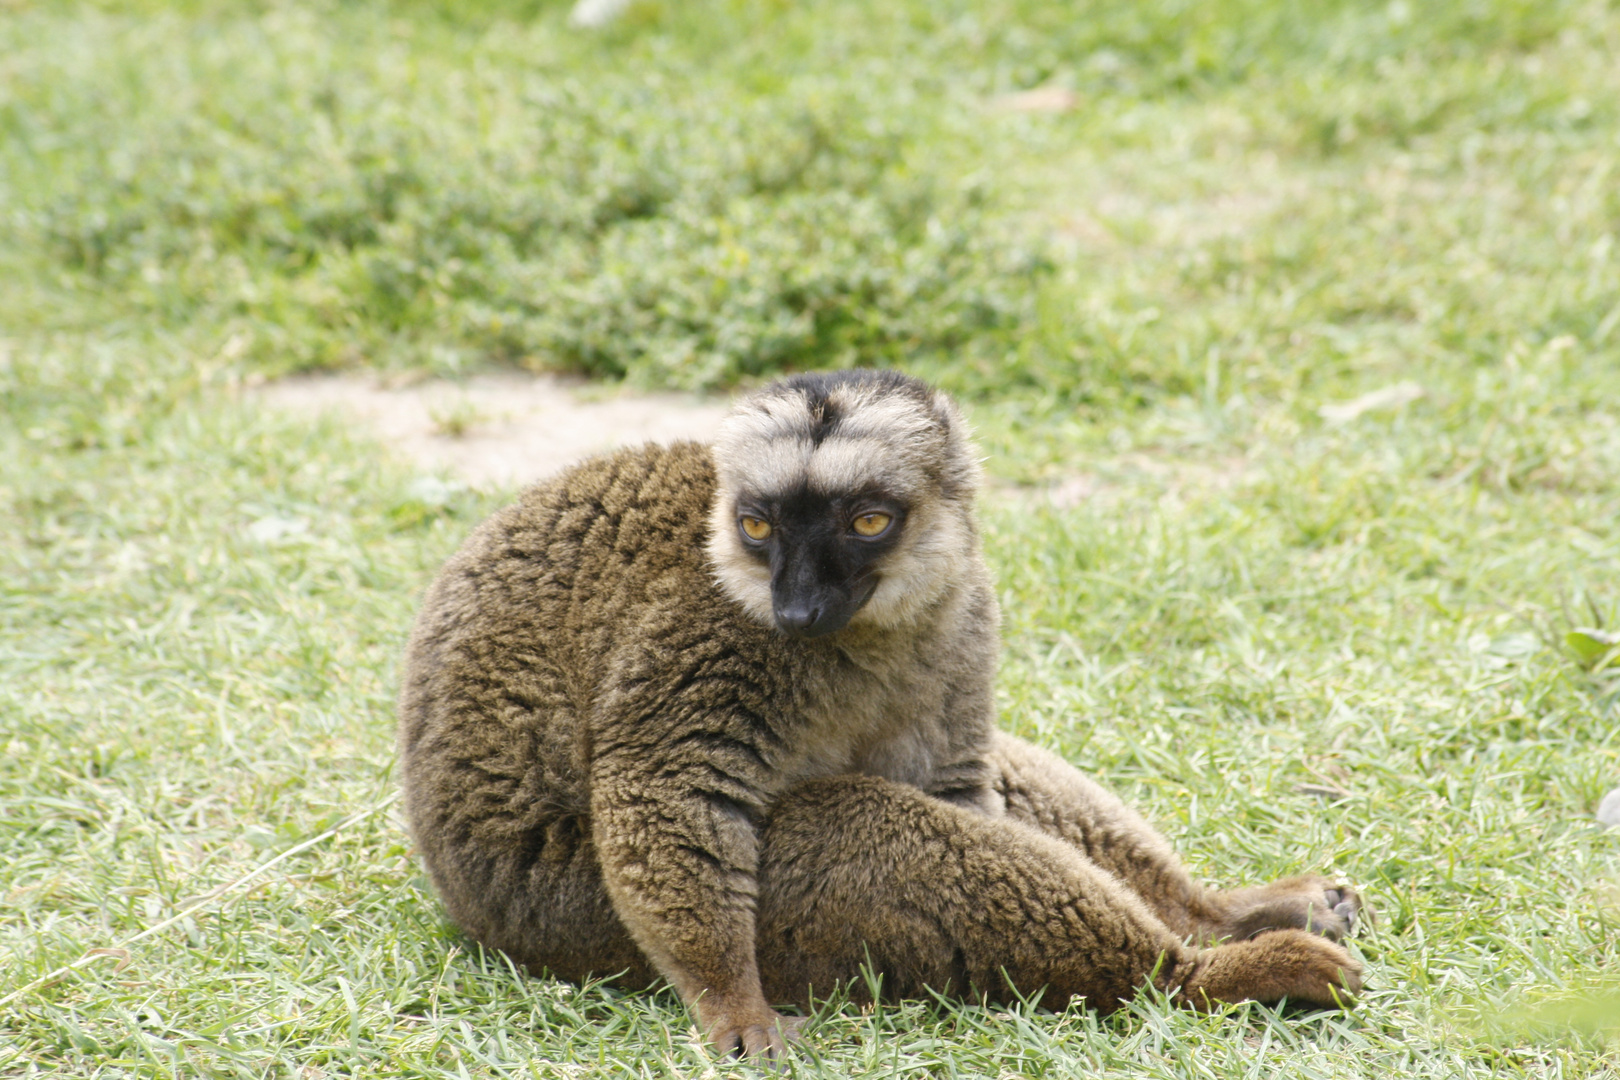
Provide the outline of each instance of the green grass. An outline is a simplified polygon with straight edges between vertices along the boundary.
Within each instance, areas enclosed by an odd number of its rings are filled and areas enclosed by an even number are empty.
[[[500,498],[435,489],[340,425],[262,413],[239,393],[248,376],[346,364],[452,372],[510,362],[662,385],[724,387],[788,368],[886,361],[935,378],[964,398],[991,455],[986,538],[1005,609],[1004,722],[1104,778],[1166,830],[1202,877],[1233,883],[1329,867],[1361,885],[1379,914],[1357,943],[1372,989],[1355,1013],[1299,1017],[1253,1007],[1197,1018],[1148,999],[1115,1018],[930,1004],[823,1009],[792,1072],[804,1076],[1603,1077],[1617,1070],[1620,832],[1599,832],[1590,813],[1620,775],[1620,671],[1568,651],[1568,629],[1620,625],[1620,14],[1614,3],[1173,3],[644,4],[603,34],[567,30],[563,4],[108,2],[0,4],[0,1003],[0,1076],[677,1076],[711,1068],[676,1000],[520,978],[446,926],[391,807],[394,667],[418,594],[438,563]],[[1048,83],[1076,93],[1072,112],[1018,114],[995,105],[1000,95]],[[1337,421],[1319,410],[1405,381],[1423,397]]]

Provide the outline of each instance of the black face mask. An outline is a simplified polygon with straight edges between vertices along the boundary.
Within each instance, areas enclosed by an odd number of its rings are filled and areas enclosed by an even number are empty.
[[[898,542],[906,513],[898,501],[879,493],[831,498],[804,490],[775,499],[748,498],[738,501],[739,533],[746,548],[770,567],[773,610],[777,628],[798,639],[814,639],[843,628],[871,597],[880,579],[878,568],[883,556]]]

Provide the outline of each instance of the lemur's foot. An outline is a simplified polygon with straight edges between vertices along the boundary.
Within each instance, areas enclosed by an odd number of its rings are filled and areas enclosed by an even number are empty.
[[[1316,934],[1295,928],[1266,933],[1256,938],[1217,946],[1196,954],[1177,999],[1193,1008],[1208,1009],[1220,1004],[1251,1000],[1269,1004],[1286,999],[1331,1008],[1351,1007],[1362,986],[1361,967],[1343,947]]]
[[[1271,931],[1297,929],[1320,935],[1334,942],[1343,941],[1353,933],[1362,909],[1362,902],[1357,892],[1349,886],[1318,875],[1283,879],[1257,888],[1237,890],[1224,894],[1228,915],[1217,936],[1243,942]]]

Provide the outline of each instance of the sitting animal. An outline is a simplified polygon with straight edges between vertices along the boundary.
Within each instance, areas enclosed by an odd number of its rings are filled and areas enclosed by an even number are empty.
[[[452,919],[475,939],[530,969],[573,980],[616,975],[621,985],[673,984],[717,1051],[776,1057],[797,1030],[772,1004],[804,1006],[873,966],[887,997],[935,991],[1005,1000],[1017,992],[1057,1008],[1074,995],[1108,1010],[1152,983],[1192,1008],[1250,999],[1341,1005],[1359,988],[1359,966],[1337,942],[1351,930],[1360,903],[1351,888],[1312,876],[1227,892],[1195,884],[1164,840],[1123,803],[1052,754],[996,729],[991,686],[999,647],[997,606],[973,510],[980,470],[962,418],[947,396],[896,372],[852,371],[784,378],[739,403],[712,445],[644,446],[588,460],[527,492],[475,530],[429,588],[406,653],[398,728],[406,808],[417,846]]]

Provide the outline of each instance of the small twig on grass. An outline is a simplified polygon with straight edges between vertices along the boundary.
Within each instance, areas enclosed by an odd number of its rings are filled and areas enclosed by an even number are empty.
[[[1337,785],[1301,783],[1297,785],[1295,790],[1300,794],[1316,796],[1336,800],[1349,799],[1353,793]]]
[[[111,958],[118,959],[117,968],[122,969],[129,961],[129,947],[187,918],[231,892],[241,888],[286,860],[333,837],[346,828],[391,806],[401,795],[396,791],[377,805],[354,814],[316,836],[292,847],[265,862],[244,875],[204,895],[177,913],[149,927],[115,947],[101,947],[88,950],[74,962],[59,968],[17,989],[0,999],[0,1008],[7,1006],[24,995],[54,984],[74,972],[96,961]]]

